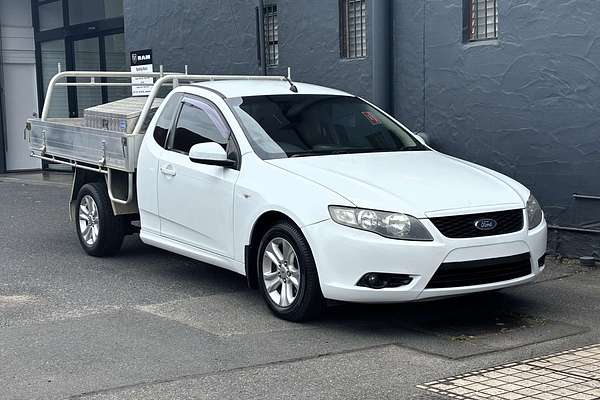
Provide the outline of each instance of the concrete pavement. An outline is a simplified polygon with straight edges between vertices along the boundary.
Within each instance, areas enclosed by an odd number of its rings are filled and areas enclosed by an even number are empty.
[[[70,190],[67,185],[16,179],[0,179],[0,383],[0,398],[199,398],[203,399],[283,397],[306,398],[368,398],[425,399],[435,395],[416,386],[468,372],[600,342],[600,271],[550,260],[546,273],[534,284],[493,293],[433,302],[381,306],[341,305],[332,307],[322,319],[304,325],[280,321],[271,315],[257,292],[247,289],[244,278],[218,268],[145,246],[134,236],[128,237],[119,256],[103,259],[87,257],[80,248],[66,206]]]

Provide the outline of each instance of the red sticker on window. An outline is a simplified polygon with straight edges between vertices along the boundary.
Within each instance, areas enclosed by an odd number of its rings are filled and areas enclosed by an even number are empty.
[[[362,112],[362,115],[369,120],[369,122],[373,125],[380,125],[381,123],[381,121],[371,112]]]

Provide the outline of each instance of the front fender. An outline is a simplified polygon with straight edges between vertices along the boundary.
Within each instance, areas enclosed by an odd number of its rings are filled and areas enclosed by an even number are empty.
[[[256,221],[264,214],[271,211],[275,211],[285,215],[301,228],[326,220],[330,218],[328,206],[332,204],[350,206],[354,206],[351,202],[340,195],[325,187],[305,178],[289,172],[265,162],[252,153],[244,156],[240,176],[236,184],[234,195],[234,227],[235,259],[242,262],[244,258],[244,247],[249,244],[252,232]]]

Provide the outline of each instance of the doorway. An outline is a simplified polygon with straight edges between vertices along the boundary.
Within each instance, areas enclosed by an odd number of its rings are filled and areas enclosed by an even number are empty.
[[[67,47],[70,51],[67,55],[67,68],[74,70],[109,71],[126,71],[129,66],[125,53],[124,33],[107,33],[90,37],[72,39],[68,40]],[[113,101],[130,96],[130,89],[121,87],[78,87],[69,89],[68,106],[70,117],[83,117],[84,109],[103,103]]]

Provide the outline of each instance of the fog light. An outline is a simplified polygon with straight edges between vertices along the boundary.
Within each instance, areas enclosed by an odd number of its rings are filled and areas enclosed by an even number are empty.
[[[545,265],[545,255],[544,255],[538,259],[538,267],[541,267]]]
[[[401,274],[375,273],[367,273],[359,280],[357,284],[358,286],[367,287],[374,289],[380,289],[388,287],[397,287],[406,285],[410,283],[413,279],[409,275]]]
[[[369,287],[373,288],[378,289],[385,287],[387,285],[387,281],[381,278],[379,274],[371,273],[366,276],[366,283]]]

